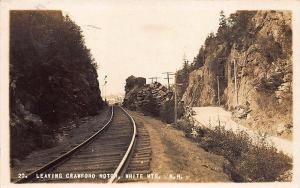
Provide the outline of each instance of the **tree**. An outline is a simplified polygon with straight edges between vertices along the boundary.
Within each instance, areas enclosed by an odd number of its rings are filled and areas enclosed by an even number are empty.
[[[210,32],[204,43],[205,43],[205,48],[207,48],[214,39],[215,38],[215,34],[212,32]]]
[[[189,61],[188,60],[184,60],[183,67],[184,72],[189,72],[189,66],[190,68]]]
[[[203,66],[205,62],[204,49],[204,48],[202,45],[201,47],[198,54],[197,55],[195,60],[195,64],[194,64],[196,68],[199,68]]]
[[[219,25],[219,27],[223,28],[227,27],[227,20],[223,10],[220,12]]]

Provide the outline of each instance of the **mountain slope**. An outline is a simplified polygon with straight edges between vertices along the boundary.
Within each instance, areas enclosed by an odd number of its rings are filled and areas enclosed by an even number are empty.
[[[53,139],[53,131],[59,128],[59,123],[89,115],[96,115],[103,105],[103,102],[100,96],[99,84],[97,79],[96,64],[84,43],[80,28],[67,16],[63,16],[61,11],[11,11],[10,18],[10,108],[10,127],[11,153],[12,157],[20,157],[25,155],[32,150],[41,147],[45,147],[50,144]]]
[[[182,88],[180,92],[185,105],[192,106],[203,106],[218,105],[218,88],[219,86],[220,105],[228,109],[236,111],[237,120],[242,122],[255,129],[269,132],[270,134],[289,135],[292,124],[292,45],[291,12],[287,11],[238,11],[227,18],[221,15],[220,24],[217,34],[211,33],[207,38],[204,45],[200,48],[199,53],[190,67],[188,76],[184,77],[181,69],[178,73],[177,83],[183,82],[188,83],[186,88]],[[235,88],[235,65],[236,67],[236,83],[237,91]]]

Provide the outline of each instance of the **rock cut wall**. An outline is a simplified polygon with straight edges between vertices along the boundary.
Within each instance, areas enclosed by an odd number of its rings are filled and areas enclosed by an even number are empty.
[[[238,11],[228,17],[227,24],[220,24],[217,34],[210,34],[201,48],[195,62],[191,66],[188,78],[188,87],[182,91],[183,95],[182,99],[186,106],[205,106],[218,105],[218,78],[219,82],[220,101],[221,105],[230,110],[237,110],[246,109],[247,113],[242,113],[241,120],[253,128],[261,128],[275,134],[279,127],[292,127],[292,121],[292,42],[291,15],[291,11]],[[237,82],[237,96],[235,91],[234,62],[236,62]]]
[[[9,87],[10,91],[10,132],[12,157],[22,157],[32,150],[42,147],[47,147],[53,135],[53,131],[58,128],[59,123],[89,115],[96,115],[103,105],[100,93],[95,63],[83,40],[80,28],[67,16],[63,16],[61,11],[10,11],[10,83]]]

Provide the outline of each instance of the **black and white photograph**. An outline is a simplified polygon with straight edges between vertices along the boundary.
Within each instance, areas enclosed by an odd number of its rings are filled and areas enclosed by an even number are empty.
[[[201,1],[190,0],[160,1],[109,0],[63,1],[34,1],[22,2],[1,0],[1,89],[1,133],[1,186],[8,187],[27,185],[34,186],[58,186],[112,184],[136,185],[168,183],[175,186],[193,185],[200,186],[204,183],[227,183],[216,185],[256,185],[260,183],[277,186],[299,187],[299,149],[298,118],[299,94],[299,69],[296,64],[299,42],[298,33],[299,1],[283,1],[257,2],[257,7],[250,1]]]

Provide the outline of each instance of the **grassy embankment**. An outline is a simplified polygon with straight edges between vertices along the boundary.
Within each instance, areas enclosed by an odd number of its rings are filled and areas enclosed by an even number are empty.
[[[291,174],[287,173],[292,169],[292,159],[288,156],[279,151],[274,147],[268,144],[264,136],[260,136],[257,141],[254,142],[248,134],[244,131],[236,133],[231,130],[226,130],[221,124],[213,129],[211,129],[200,127],[196,127],[184,121],[180,121],[177,128],[178,128],[186,132],[186,136],[197,142],[204,149],[215,154],[224,156],[229,161],[224,167],[224,171],[230,175],[233,181],[240,182],[262,182],[285,181],[291,181]]]

